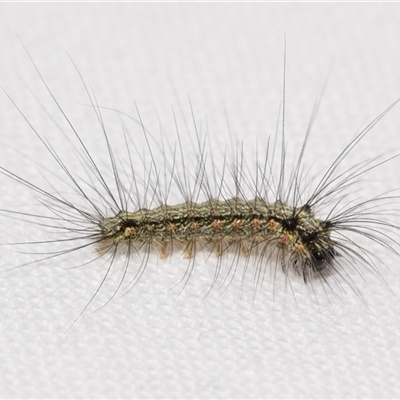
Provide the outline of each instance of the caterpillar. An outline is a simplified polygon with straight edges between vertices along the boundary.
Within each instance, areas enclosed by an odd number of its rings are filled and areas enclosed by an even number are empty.
[[[399,197],[394,193],[388,192],[365,199],[352,199],[355,189],[370,173],[393,162],[398,154],[383,154],[343,168],[349,156],[370,131],[400,100],[395,101],[355,135],[322,174],[309,179],[304,159],[309,138],[322,96],[317,98],[304,139],[293,163],[293,169],[288,172],[287,138],[285,128],[285,77],[283,87],[282,113],[276,134],[265,140],[264,153],[260,158],[258,145],[252,163],[244,158],[243,143],[238,143],[231,158],[224,152],[218,157],[206,147],[212,147],[211,139],[198,128],[192,105],[189,100],[194,135],[195,163],[185,155],[187,136],[183,134],[174,109],[172,113],[175,127],[176,142],[171,148],[163,144],[164,131],[160,131],[161,140],[156,140],[143,121],[138,106],[136,117],[124,116],[122,112],[111,110],[120,118],[128,118],[138,128],[134,135],[128,132],[122,121],[124,158],[113,146],[114,135],[106,126],[104,119],[105,108],[98,105],[81,75],[80,78],[101,131],[102,139],[107,148],[108,160],[104,169],[104,160],[97,160],[31,59],[44,86],[68,127],[64,138],[73,148],[85,175],[78,175],[68,166],[68,162],[34,126],[12,98],[6,93],[54,163],[70,191],[64,193],[53,184],[48,190],[1,165],[1,173],[36,194],[42,209],[40,213],[3,209],[3,212],[58,232],[54,239],[13,243],[8,245],[65,245],[60,251],[51,249],[30,263],[37,264],[47,260],[70,255],[90,247],[95,249],[92,262],[103,260],[108,266],[102,282],[84,310],[99,292],[117,261],[122,260],[122,276],[111,298],[122,288],[133,262],[137,262],[136,271],[126,287],[134,286],[146,270],[151,254],[156,253],[160,259],[169,259],[174,253],[188,260],[186,272],[182,278],[183,286],[191,278],[199,254],[205,254],[206,264],[214,257],[214,274],[210,289],[216,284],[222,273],[224,259],[228,265],[222,281],[229,282],[241,268],[242,282],[250,274],[254,293],[261,289],[269,269],[272,280],[281,272],[289,282],[295,275],[311,286],[317,281],[331,287],[332,280],[354,287],[349,271],[353,270],[362,275],[364,270],[372,270],[379,276],[380,259],[369,247],[374,245],[399,256],[398,225],[393,219],[397,214]],[[173,186],[182,199],[171,201]],[[154,155],[158,149],[163,155],[160,163]]]

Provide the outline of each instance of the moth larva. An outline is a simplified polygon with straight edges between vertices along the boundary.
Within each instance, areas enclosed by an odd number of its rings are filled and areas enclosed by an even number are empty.
[[[253,266],[252,277],[254,292],[259,289],[269,268],[273,270],[272,277],[280,270],[287,276],[299,275],[308,285],[317,280],[330,286],[330,279],[352,283],[347,272],[352,268],[360,271],[365,267],[378,271],[380,259],[368,248],[368,241],[398,255],[398,225],[390,220],[397,210],[398,197],[392,194],[382,194],[369,199],[351,200],[349,194],[369,172],[386,165],[397,156],[379,156],[343,169],[343,163],[374,126],[390,111],[399,100],[395,101],[355,136],[338,155],[326,171],[312,181],[305,177],[304,157],[312,123],[316,114],[316,107],[293,169],[289,174],[284,124],[272,141],[266,139],[265,154],[260,158],[256,155],[252,163],[243,159],[242,144],[238,145],[233,162],[224,154],[220,168],[206,149],[209,139],[199,133],[193,116],[197,152],[194,170],[189,167],[182,142],[183,135],[175,116],[177,142],[168,156],[164,147],[164,158],[161,164],[156,161],[150,133],[137,112],[136,127],[141,130],[141,143],[145,143],[147,154],[143,155],[141,144],[128,133],[124,132],[126,162],[120,162],[120,155],[113,146],[113,133],[106,129],[102,110],[86,89],[92,108],[96,115],[108,153],[109,177],[102,172],[101,163],[89,150],[75,127],[38,71],[41,79],[69,127],[69,140],[74,139],[78,156],[87,176],[77,176],[68,166],[68,161],[37,131],[22,111],[20,113],[55,162],[75,196],[45,189],[4,167],[0,167],[2,173],[36,193],[47,212],[42,214],[2,210],[24,218],[33,217],[38,224],[53,228],[63,235],[51,241],[29,241],[30,245],[64,243],[66,247],[60,251],[49,250],[48,254],[38,260],[63,256],[87,247],[96,248],[95,262],[103,257],[109,265],[103,283],[118,257],[123,259],[124,271],[116,292],[121,288],[134,255],[139,266],[133,282],[138,280],[146,268],[150,253],[156,252],[161,259],[177,253],[188,259],[188,267],[183,282],[191,277],[197,254],[215,255],[217,261],[214,282],[219,278],[223,258],[229,259],[227,276],[235,274],[241,261],[243,280],[249,272],[249,264]],[[171,204],[170,197],[172,187],[180,191],[183,200]],[[142,176],[137,172],[137,159],[143,163]],[[275,175],[277,165],[280,173]],[[364,243],[357,243],[357,237]]]

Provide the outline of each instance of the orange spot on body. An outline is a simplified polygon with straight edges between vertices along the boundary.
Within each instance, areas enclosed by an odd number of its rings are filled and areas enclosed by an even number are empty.
[[[242,220],[234,220],[232,224],[232,225],[234,229],[238,229],[242,227]]]
[[[297,254],[305,253],[304,252],[304,246],[300,245],[301,244],[296,244],[295,246],[294,244],[293,251]]]
[[[258,229],[261,225],[261,220],[257,219],[253,219],[251,222],[251,226],[254,228]]]
[[[273,219],[272,219],[270,220],[269,220],[267,225],[269,229],[274,230],[278,229],[279,223]]]
[[[174,233],[175,233],[176,229],[176,225],[174,224],[170,224],[167,229],[168,229],[169,232]]]
[[[223,221],[219,220],[216,220],[212,222],[212,227],[215,229],[220,229],[222,228],[224,224]]]
[[[279,240],[282,244],[286,244],[285,245],[290,243],[291,239],[289,235],[283,234],[279,239]]]

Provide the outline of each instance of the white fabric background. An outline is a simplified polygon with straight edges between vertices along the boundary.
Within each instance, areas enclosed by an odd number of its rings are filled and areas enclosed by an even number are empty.
[[[379,269],[387,284],[370,273],[365,282],[355,273],[353,277],[360,293],[334,288],[333,295],[316,286],[315,294],[299,280],[292,279],[294,293],[279,287],[275,294],[269,275],[253,303],[250,292],[239,298],[239,278],[223,293],[217,289],[204,300],[204,291],[213,275],[202,262],[182,293],[170,289],[182,275],[186,265],[178,260],[150,266],[141,280],[126,296],[119,296],[98,312],[84,314],[67,337],[62,336],[89,300],[105,274],[105,265],[99,261],[88,267],[68,269],[85,261],[81,253],[17,269],[9,269],[38,257],[14,252],[22,247],[2,246],[0,285],[0,397],[28,397],[243,398],[395,398],[400,396],[399,257],[379,253],[388,268]],[[246,141],[245,151],[274,132],[281,98],[284,33],[287,38],[287,134],[295,149],[301,142],[315,98],[321,90],[332,64],[332,73],[307,154],[308,165],[317,170],[339,152],[361,125],[369,122],[400,95],[400,4],[210,4],[5,4],[0,4],[0,83],[42,135],[62,152],[65,140],[44,109],[71,134],[42,85],[17,36],[24,43],[68,115],[91,146],[100,146],[101,132],[89,110],[79,104],[88,102],[78,76],[65,51],[71,56],[101,105],[135,114],[134,101],[149,125],[158,131],[158,119],[171,119],[171,105],[181,103],[190,121],[187,94],[191,98],[197,118],[222,148],[231,142],[224,117],[224,106],[237,139]],[[5,94],[0,96],[1,165],[44,186],[47,179],[55,183],[59,170],[42,177],[34,165],[52,168],[53,162]],[[397,106],[361,144],[350,160],[356,162],[399,146],[400,110]],[[1,216],[1,243],[49,238],[40,226],[30,225]],[[36,213],[34,193],[2,176],[2,208],[26,207]],[[400,186],[394,161],[369,187],[371,195]],[[73,156],[67,160],[70,170],[81,167]],[[103,293],[92,310],[97,308],[109,298]],[[116,130],[121,137],[121,125],[117,123],[109,131]],[[42,109],[29,90],[44,104]],[[139,130],[135,130],[139,140],[144,141]],[[37,251],[52,251],[47,245]]]

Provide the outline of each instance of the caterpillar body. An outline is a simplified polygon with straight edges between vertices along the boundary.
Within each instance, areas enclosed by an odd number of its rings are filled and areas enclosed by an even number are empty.
[[[197,148],[195,171],[190,169],[188,160],[185,156],[176,118],[177,142],[168,157],[165,153],[162,165],[156,162],[153,145],[149,143],[151,136],[139,113],[135,121],[141,129],[150,160],[146,160],[135,140],[124,130],[124,141],[128,163],[119,161],[120,156],[112,146],[112,134],[105,127],[101,109],[83,83],[101,129],[108,153],[108,164],[112,177],[106,176],[67,115],[38,71],[40,77],[71,131],[68,141],[74,138],[77,142],[74,146],[87,177],[78,176],[71,171],[62,156],[41,136],[22,111],[20,112],[66,178],[67,185],[80,197],[80,203],[57,190],[51,191],[36,185],[4,167],[0,167],[0,172],[37,193],[47,213],[30,213],[6,210],[1,211],[27,219],[34,218],[34,222],[57,230],[64,236],[44,241],[29,241],[30,245],[64,243],[67,247],[59,251],[51,250],[33,263],[39,263],[45,259],[64,256],[92,245],[98,253],[93,262],[104,256],[109,268],[94,297],[99,292],[118,256],[124,258],[124,272],[115,294],[122,285],[134,256],[138,255],[140,266],[133,280],[138,281],[147,266],[149,254],[155,251],[162,260],[177,252],[189,260],[184,282],[191,277],[197,253],[213,254],[220,260],[231,253],[229,273],[234,275],[243,258],[243,278],[247,275],[249,262],[254,264],[253,279],[255,291],[262,283],[267,269],[281,270],[288,280],[293,271],[307,283],[317,280],[331,286],[329,278],[353,285],[349,270],[354,269],[361,274],[364,266],[378,273],[381,260],[369,249],[368,241],[398,255],[398,238],[399,226],[391,219],[397,213],[399,197],[388,192],[363,201],[351,199],[351,190],[370,172],[398,157],[381,155],[343,169],[343,161],[368,133],[400,100],[395,101],[353,138],[319,179],[306,179],[303,158],[320,100],[316,102],[305,137],[292,171],[288,175],[285,128],[285,102],[283,101],[282,127],[272,140],[268,139],[264,156],[260,158],[256,155],[253,164],[243,159],[242,144],[238,145],[231,163],[223,155],[222,167],[217,167],[212,155],[207,158],[206,147],[210,139],[201,137],[192,112]],[[170,203],[169,197],[172,185],[179,190],[184,202]],[[142,177],[137,171],[135,160],[141,160],[143,167]],[[221,268],[218,260],[214,280],[218,278]],[[325,217],[320,215],[320,208],[326,209]],[[274,175],[278,164],[280,173]]]
[[[231,247],[245,257],[261,248],[262,253],[267,255],[274,250],[281,250],[288,255],[288,265],[293,266],[296,271],[301,273],[305,281],[314,272],[319,272],[328,267],[335,257],[334,243],[330,236],[332,225],[330,221],[323,221],[316,218],[307,205],[300,208],[292,207],[279,201],[270,205],[261,198],[250,200],[234,198],[222,201],[212,199],[203,203],[187,203],[175,206],[166,205],[152,210],[139,210],[135,212],[119,212],[116,216],[99,221],[100,231],[99,238],[105,251],[123,242],[130,246],[141,247],[150,242],[156,246],[161,258],[166,258],[176,246],[183,248],[185,258],[193,258],[196,251],[208,248],[219,257]]]

